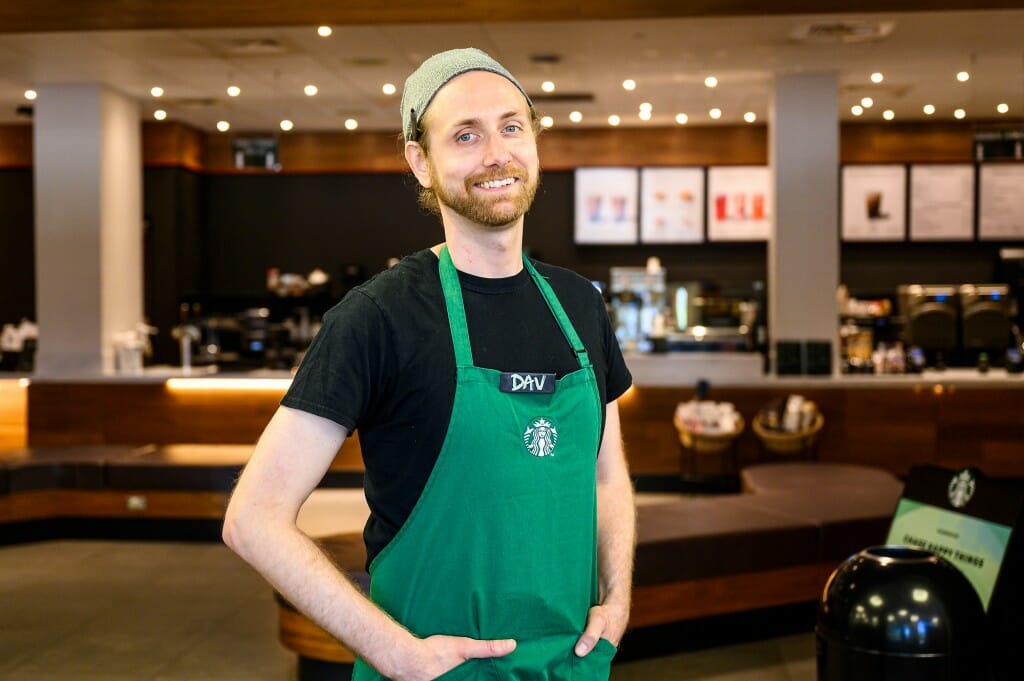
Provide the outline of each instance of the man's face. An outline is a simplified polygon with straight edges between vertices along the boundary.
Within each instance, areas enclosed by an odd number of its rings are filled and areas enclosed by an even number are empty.
[[[501,229],[515,224],[527,211],[532,203],[539,180],[539,163],[530,110],[521,92],[503,76],[483,71],[471,71],[454,78],[439,91],[431,103],[423,120],[423,127],[429,139],[428,168],[429,185],[442,205],[442,215],[445,208],[475,223],[494,229]]]

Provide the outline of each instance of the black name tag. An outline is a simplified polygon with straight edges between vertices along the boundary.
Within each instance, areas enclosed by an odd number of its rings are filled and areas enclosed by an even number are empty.
[[[555,373],[502,372],[500,380],[500,391],[510,393],[553,393],[555,389]]]

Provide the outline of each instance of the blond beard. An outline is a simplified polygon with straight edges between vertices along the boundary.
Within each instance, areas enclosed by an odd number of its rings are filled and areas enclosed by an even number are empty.
[[[497,229],[501,229],[513,223],[526,214],[533,202],[539,182],[539,176],[530,176],[525,169],[517,165],[511,165],[501,171],[480,174],[466,179],[462,192],[450,191],[435,173],[433,166],[430,166],[431,188],[438,202],[446,206],[459,215],[480,225]],[[504,197],[475,197],[472,191],[475,184],[510,176],[515,177],[523,186],[523,190],[516,195],[510,205],[501,207],[497,204],[508,203]]]

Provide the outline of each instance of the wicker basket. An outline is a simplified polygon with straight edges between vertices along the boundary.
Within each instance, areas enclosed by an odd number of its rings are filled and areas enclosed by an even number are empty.
[[[766,428],[762,423],[760,418],[755,418],[752,422],[752,428],[766,450],[779,455],[799,455],[809,450],[814,444],[824,424],[824,417],[821,412],[817,412],[808,428],[798,432],[780,432]]]
[[[729,448],[735,438],[741,434],[745,426],[744,418],[737,413],[736,427],[733,431],[724,433],[697,433],[687,428],[685,424],[677,419],[673,419],[680,443],[685,447],[698,453],[707,454],[713,454],[722,452]]]

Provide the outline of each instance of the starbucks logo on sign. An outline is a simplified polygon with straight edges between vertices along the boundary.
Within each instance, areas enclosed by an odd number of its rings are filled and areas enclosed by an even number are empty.
[[[976,485],[975,478],[969,470],[963,470],[954,476],[951,480],[948,487],[948,498],[952,506],[956,508],[960,508],[967,504],[974,494]]]
[[[549,418],[541,417],[534,420],[525,430],[523,436],[523,442],[528,452],[534,456],[539,457],[553,456],[554,449],[557,443],[558,437],[557,430]]]

